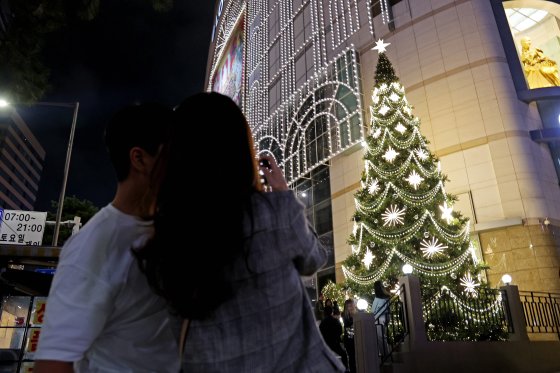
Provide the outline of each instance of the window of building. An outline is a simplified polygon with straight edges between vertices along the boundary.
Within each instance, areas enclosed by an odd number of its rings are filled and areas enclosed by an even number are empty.
[[[295,17],[293,22],[294,32],[294,48],[297,53],[303,46],[305,42],[305,29],[304,12],[300,11]]]
[[[293,9],[295,10],[299,9],[300,6],[305,3],[309,1],[310,0],[293,0]]]
[[[333,50],[339,46],[360,28],[359,15],[357,0],[329,0],[328,17],[326,23],[330,37],[331,47]]]
[[[313,51],[312,44],[308,44],[296,57],[295,67],[296,81],[296,86],[301,86],[309,79],[310,79],[314,72],[314,66]]]
[[[371,17],[370,22],[371,22],[370,26],[375,38],[375,27],[373,19],[379,16],[381,17],[382,23],[387,25],[392,32],[395,28],[395,18],[393,12],[393,6],[401,2],[403,0],[371,0],[371,4],[370,13]]]
[[[268,22],[269,34],[273,37],[274,37],[279,34],[280,26],[279,6],[275,6],[270,15],[268,18]]]
[[[10,128],[13,132],[10,137],[13,137],[13,142],[19,145],[19,141],[23,141],[25,148],[29,152],[28,159],[33,159],[36,164],[42,165],[42,158],[37,151],[31,144],[18,126],[11,126]]]
[[[327,264],[316,274],[316,278],[307,284],[308,287],[313,287],[312,295],[312,299],[316,299],[317,293],[329,280],[335,283],[335,265],[332,214],[332,208],[330,184],[329,178],[330,176],[329,165],[324,165],[317,168],[300,178],[295,184],[294,189],[299,199],[303,202],[306,207],[306,213],[309,220],[313,225],[321,243],[328,253],[328,257]]]
[[[312,29],[312,23],[310,6],[307,3],[303,8],[294,18],[294,50],[296,54],[295,58],[296,80],[296,86],[301,86],[309,77],[310,70],[313,70],[313,52]]]
[[[281,81],[280,77],[274,81],[271,85],[270,89],[269,90],[269,112],[272,113],[279,105],[281,101]]]
[[[322,161],[328,157],[329,151],[329,141],[328,137],[329,131],[329,122],[326,116],[322,115],[314,119],[310,125],[307,128],[305,132],[306,136],[307,152],[306,151],[308,165],[312,166]]]
[[[509,27],[521,65],[528,88],[530,89],[560,86],[560,78],[558,72],[558,63],[560,63],[560,5],[552,1],[532,0],[510,2],[506,1],[503,5]]]
[[[269,11],[274,8],[274,7],[278,1],[279,0],[268,0],[268,7]]]
[[[280,103],[280,86],[281,82],[278,78],[269,87],[269,105],[274,115],[266,125],[259,127],[255,135],[259,142],[259,151],[270,151],[270,142],[260,140],[270,135],[277,140],[284,163],[282,164],[287,180],[291,182],[327,160],[334,154],[359,142],[362,138],[362,111],[359,100],[360,94],[359,79],[357,75],[358,55],[350,49],[318,75],[311,75],[313,71],[313,52],[310,48],[297,59],[296,75],[299,80],[303,80],[304,71],[310,63],[309,77],[305,71],[306,82],[293,98],[293,102],[288,102],[281,111],[275,112]]]
[[[544,129],[530,131],[531,138],[535,141],[545,143],[549,146],[552,157],[556,157],[560,152],[560,146],[557,140],[558,120],[559,113],[558,106],[560,99],[560,76],[559,72],[560,54],[560,4],[556,1],[534,0],[521,0],[517,1],[494,1],[490,2],[496,21],[514,84],[519,98],[527,103],[536,102],[542,121]],[[560,168],[556,167],[557,176],[560,180]]]
[[[382,14],[382,10],[386,10],[390,15],[390,16],[389,20],[393,20],[392,13],[392,6],[393,6],[402,1],[403,0],[372,0],[371,5],[371,12],[372,18],[374,18],[379,15]]]
[[[274,79],[278,73],[278,72],[280,68],[280,39],[277,39],[275,43],[271,46],[268,57],[269,59],[269,76]]]

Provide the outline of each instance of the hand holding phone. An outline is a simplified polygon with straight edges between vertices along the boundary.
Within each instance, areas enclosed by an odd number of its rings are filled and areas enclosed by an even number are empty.
[[[274,158],[269,155],[264,155],[259,158],[259,173],[261,176],[261,182],[265,187],[265,191],[278,191],[289,190],[281,169],[277,165]]]

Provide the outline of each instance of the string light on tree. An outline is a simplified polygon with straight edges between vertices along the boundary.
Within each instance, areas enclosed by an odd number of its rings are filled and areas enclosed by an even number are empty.
[[[448,248],[449,247],[440,243],[439,243],[438,239],[434,237],[433,237],[429,240],[425,240],[427,239],[422,240],[420,247],[422,252],[424,256],[428,258],[428,259],[442,252],[443,252],[443,250]]]
[[[480,283],[478,283],[474,280],[469,272],[467,272],[461,279],[461,285],[465,288],[463,292],[472,297],[477,297],[477,293],[476,288],[480,286]]]
[[[404,180],[408,181],[409,184],[414,187],[415,191],[424,179],[415,171],[417,170],[412,170],[411,174]]]
[[[382,214],[382,218],[384,222],[383,226],[394,226],[398,224],[403,224],[404,222],[403,216],[404,218],[406,208],[400,209],[399,209],[397,205],[392,205]]]
[[[405,131],[406,133],[406,128],[402,123],[398,123],[396,127],[395,126],[395,130],[402,134],[404,134]]]
[[[426,151],[425,149],[420,148],[415,150],[417,156],[420,160],[424,161],[428,159],[429,155]]]
[[[372,99],[373,103],[377,104],[379,102],[380,96],[378,95],[378,91],[379,90],[375,89],[372,94]]]
[[[454,197],[445,192],[446,176],[441,173],[441,166],[436,156],[429,149],[427,140],[420,132],[420,119],[412,115],[412,108],[406,100],[404,87],[400,83],[389,60],[384,52],[389,43],[379,40],[374,49],[379,50],[370,114],[371,133],[367,140],[369,150],[363,153],[366,166],[361,178],[361,188],[355,194],[356,211],[353,218],[360,224],[360,231],[349,236],[349,242],[354,251],[343,261],[342,270],[346,280],[345,286],[354,293],[365,298],[372,295],[374,282],[379,279],[387,283],[389,288],[397,286],[401,267],[406,263],[414,267],[414,274],[420,278],[424,304],[433,304],[443,301],[449,304],[468,305],[468,299],[476,295],[482,312],[494,312],[495,297],[482,297],[478,289],[485,288],[485,294],[491,293],[492,289],[478,277],[483,268],[474,257],[469,238],[469,221],[451,206]],[[450,316],[454,323],[447,330],[433,333],[444,340],[456,340],[466,334],[469,340],[474,340],[481,329],[473,323],[486,319],[483,315],[476,319],[464,314]],[[427,323],[438,326],[441,320],[427,319]],[[503,330],[496,335],[506,336],[508,332]],[[463,309],[458,306],[452,309]]]
[[[441,218],[447,221],[447,225],[448,223],[449,225],[453,218],[452,215],[453,210],[453,206],[448,206],[446,201],[444,201],[443,205],[439,206],[440,211],[441,209],[442,215],[441,213]]]
[[[385,154],[382,157],[385,159],[390,163],[392,163],[400,153],[395,151],[392,147],[389,147]]]
[[[383,116],[384,115],[391,109],[387,106],[383,106],[379,109],[379,114],[380,112]]]
[[[366,251],[362,260],[366,268],[369,270],[374,258],[374,257],[370,249],[368,248]]]
[[[379,182],[377,179],[373,179],[370,184],[369,189],[368,187],[368,192],[372,195],[376,194],[379,190],[380,189]]]

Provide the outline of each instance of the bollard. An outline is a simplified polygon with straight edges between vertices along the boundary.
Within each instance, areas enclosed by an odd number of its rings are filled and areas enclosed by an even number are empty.
[[[507,307],[506,312],[509,312],[510,319],[514,332],[509,334],[509,341],[527,341],[529,340],[526,327],[524,310],[519,295],[518,287],[514,285],[501,286],[500,289],[505,292],[507,300]]]
[[[362,312],[357,312],[354,316],[354,337],[355,351],[356,367],[357,373],[380,373],[380,360],[378,354],[377,338],[374,314]]]

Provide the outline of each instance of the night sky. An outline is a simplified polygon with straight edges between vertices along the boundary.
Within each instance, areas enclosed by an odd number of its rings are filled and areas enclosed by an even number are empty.
[[[53,102],[81,102],[79,111],[66,195],[90,200],[100,208],[110,202],[115,191],[116,180],[103,145],[103,128],[115,110],[127,104],[136,102],[155,101],[173,106],[189,95],[204,89],[204,81],[213,20],[213,0],[175,0],[174,10],[164,13],[157,13],[143,0],[101,1],[100,15],[92,21],[72,24],[49,37],[45,50],[45,62],[51,70],[51,89],[40,101]],[[58,200],[62,182],[65,157],[72,117],[72,108],[34,107],[19,111],[47,152],[35,210],[40,211],[50,210],[50,200]]]

